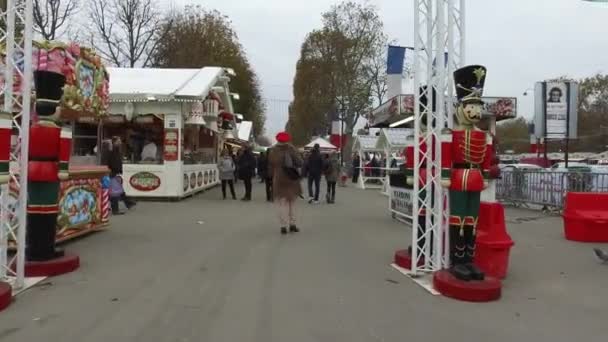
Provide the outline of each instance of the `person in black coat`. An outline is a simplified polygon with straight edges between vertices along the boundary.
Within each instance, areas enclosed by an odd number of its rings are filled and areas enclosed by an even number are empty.
[[[252,183],[252,179],[255,175],[256,161],[250,146],[247,146],[237,162],[238,166],[237,167],[239,178],[243,180],[245,185],[245,196],[241,199],[244,201],[251,201]]]
[[[261,152],[257,160],[257,173],[262,183],[264,182],[267,176],[268,172],[268,160],[265,153]]]
[[[309,203],[318,203],[319,201],[320,182],[323,171],[324,166],[324,162],[320,152],[320,148],[319,144],[315,144],[311,153],[307,160],[306,167],[308,179]],[[313,183],[314,185],[314,194],[313,191]]]
[[[353,167],[353,170],[352,183],[357,183],[359,178],[361,162],[359,155],[355,155],[355,156],[352,163]]]
[[[272,177],[269,166],[269,161],[267,156],[271,150],[268,150],[267,153],[261,152],[258,161],[258,174],[264,184],[265,182],[266,198],[267,202],[272,202],[273,198],[272,194],[273,190]]]

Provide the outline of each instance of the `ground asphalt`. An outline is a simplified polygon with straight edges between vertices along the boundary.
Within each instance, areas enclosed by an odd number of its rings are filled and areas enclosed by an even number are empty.
[[[77,272],[47,280],[19,296],[7,310],[0,313],[0,341],[115,342],[121,341],[202,342],[425,341],[493,341],[608,341],[608,265],[601,265],[593,257],[592,248],[600,245],[567,242],[563,239],[561,219],[526,210],[508,209],[508,228],[516,244],[512,251],[509,276],[504,282],[502,300],[493,303],[471,304],[431,295],[409,279],[390,267],[394,250],[407,247],[410,229],[393,221],[387,213],[387,199],[375,191],[338,188],[337,204],[310,206],[301,200],[299,207],[301,234],[280,236],[274,208],[263,200],[262,187],[256,186],[253,202],[222,201],[218,188],[180,202],[141,202],[135,211],[112,219],[110,229],[66,244],[65,249],[80,254],[82,266]]]

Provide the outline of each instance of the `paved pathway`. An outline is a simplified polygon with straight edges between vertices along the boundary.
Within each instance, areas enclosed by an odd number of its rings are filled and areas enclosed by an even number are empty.
[[[509,210],[509,228],[516,244],[512,254],[510,274],[504,285],[503,300],[488,304],[470,304],[432,296],[389,266],[393,251],[407,245],[409,230],[391,220],[386,213],[386,199],[376,192],[338,188],[338,204],[311,206],[301,202],[302,233],[280,237],[273,208],[262,200],[261,187],[255,187],[255,200],[250,203],[221,201],[218,189],[178,203],[141,203],[135,212],[113,219],[111,229],[68,244],[67,249],[81,254],[82,266],[78,272],[52,279],[18,297],[8,310],[0,313],[0,341],[116,342],[121,341],[203,342],[422,341],[606,341],[608,334],[608,266],[598,264],[592,257],[590,245],[568,243],[562,239],[560,218],[545,218],[533,211]]]

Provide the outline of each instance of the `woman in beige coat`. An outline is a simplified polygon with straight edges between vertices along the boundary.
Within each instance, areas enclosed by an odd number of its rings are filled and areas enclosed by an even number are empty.
[[[296,220],[295,203],[297,199],[302,193],[300,179],[294,179],[288,176],[285,170],[286,160],[290,160],[295,168],[299,170],[302,165],[302,161],[301,157],[293,145],[290,144],[291,138],[287,132],[282,132],[276,135],[277,144],[271,150],[268,157],[270,170],[273,176],[273,192],[274,200],[278,208],[279,218],[281,226],[281,234],[287,234],[288,226],[291,233],[300,232],[296,225]]]

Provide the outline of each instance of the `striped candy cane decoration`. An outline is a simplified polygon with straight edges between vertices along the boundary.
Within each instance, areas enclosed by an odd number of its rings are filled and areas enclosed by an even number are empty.
[[[106,223],[109,222],[110,210],[109,189],[102,189],[102,199],[101,206],[102,212],[101,210],[102,216],[102,223]]]

